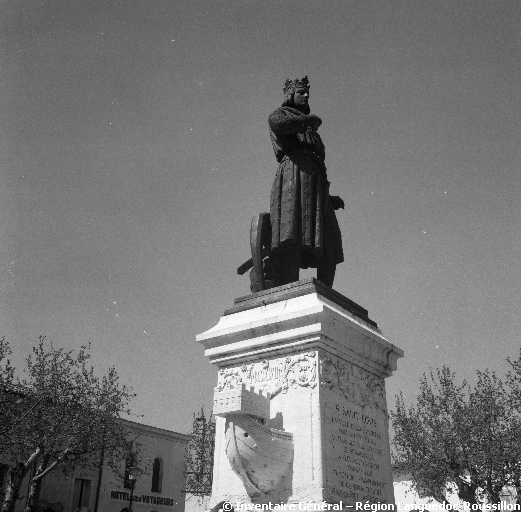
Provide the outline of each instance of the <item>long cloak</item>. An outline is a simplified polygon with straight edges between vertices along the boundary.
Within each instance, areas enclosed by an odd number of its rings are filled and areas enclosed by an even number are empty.
[[[282,106],[269,116],[270,134],[276,158],[279,164],[272,187],[270,202],[270,217],[272,228],[272,251],[277,252],[284,251],[287,246],[298,246],[302,251],[301,268],[317,267],[318,261],[325,257],[331,263],[338,264],[344,260],[341,235],[336,216],[331,204],[328,191],[329,187],[325,164],[325,149],[318,133],[312,129],[312,124],[320,121],[317,116],[305,114],[289,106]]]

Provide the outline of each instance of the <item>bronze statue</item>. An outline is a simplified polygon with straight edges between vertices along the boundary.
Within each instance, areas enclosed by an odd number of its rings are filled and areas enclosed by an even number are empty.
[[[253,219],[251,233],[252,259],[239,267],[238,272],[243,273],[252,266],[251,287],[253,292],[298,281],[300,268],[317,268],[317,279],[332,287],[337,264],[344,260],[341,235],[334,210],[345,207],[343,200],[337,196],[330,196],[325,163],[325,148],[317,131],[323,121],[317,116],[309,113],[309,82],[306,75],[303,79],[286,80],[284,88],[285,102],[269,116],[270,134],[275,156],[279,164],[271,191],[269,219],[267,214],[261,214]]]

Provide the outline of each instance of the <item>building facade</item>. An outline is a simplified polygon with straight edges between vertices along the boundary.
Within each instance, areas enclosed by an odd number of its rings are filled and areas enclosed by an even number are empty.
[[[122,421],[139,435],[141,446],[140,458],[144,463],[144,471],[138,476],[133,488],[132,512],[185,512],[185,487],[184,464],[190,436],[129,421]],[[40,497],[39,512],[128,512],[130,503],[131,484],[128,478],[121,479],[105,466],[96,471],[85,471],[66,477],[58,469],[48,474],[45,478]],[[5,486],[6,466],[0,463],[0,500],[2,500]],[[28,480],[22,487],[23,498],[18,501],[16,511],[20,511],[24,509],[28,485]],[[121,473],[125,473],[125,461],[121,461]]]

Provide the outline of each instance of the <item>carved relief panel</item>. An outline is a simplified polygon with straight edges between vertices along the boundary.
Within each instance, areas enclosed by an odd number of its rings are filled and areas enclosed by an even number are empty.
[[[320,351],[320,384],[343,395],[349,401],[354,402],[361,406],[371,406],[384,412],[386,411],[386,403],[384,383],[382,379],[355,365],[330,354]]]
[[[217,387],[220,391],[237,388],[244,384],[255,387],[256,389],[270,393],[272,398],[280,393],[286,394],[290,388],[305,387],[315,388],[318,382],[317,371],[317,351],[310,351],[284,357],[264,360],[239,367],[229,368],[223,368],[219,370]]]

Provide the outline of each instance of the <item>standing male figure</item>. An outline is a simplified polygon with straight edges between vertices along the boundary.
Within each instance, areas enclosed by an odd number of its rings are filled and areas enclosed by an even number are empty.
[[[298,281],[300,268],[317,268],[317,279],[332,288],[337,264],[344,260],[341,235],[334,210],[345,207],[343,200],[337,196],[330,196],[325,163],[325,147],[317,131],[323,121],[317,116],[309,113],[309,82],[306,75],[303,79],[286,80],[284,90],[285,102],[269,116],[270,135],[276,158],[279,164],[271,192],[270,215],[272,234],[271,255],[274,284],[276,286]]]

